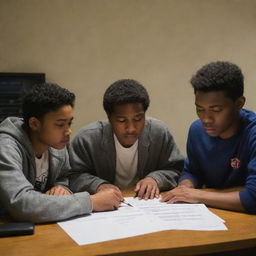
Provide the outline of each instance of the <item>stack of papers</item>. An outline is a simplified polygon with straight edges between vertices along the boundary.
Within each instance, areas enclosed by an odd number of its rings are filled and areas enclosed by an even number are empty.
[[[58,223],[60,226],[77,244],[82,245],[135,236],[155,232],[167,230],[200,230],[204,231],[223,230],[227,230],[223,220],[219,217],[211,212],[204,204],[169,204],[160,202],[159,199],[145,200],[140,200],[137,198],[128,197],[124,200],[133,206],[133,207],[122,204],[118,210],[114,211],[94,213],[89,215]]]

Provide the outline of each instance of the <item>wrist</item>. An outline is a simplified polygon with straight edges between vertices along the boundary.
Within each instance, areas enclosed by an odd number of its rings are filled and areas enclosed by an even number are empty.
[[[190,188],[195,188],[195,187],[192,181],[188,179],[185,179],[181,181],[178,185],[179,186],[184,186]]]

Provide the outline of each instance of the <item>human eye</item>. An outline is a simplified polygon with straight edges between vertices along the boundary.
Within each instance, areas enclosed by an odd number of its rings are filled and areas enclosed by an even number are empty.
[[[221,112],[222,110],[222,108],[220,107],[215,107],[211,110],[214,112]]]
[[[55,126],[60,127],[60,128],[64,127],[64,123],[56,123]]]
[[[126,122],[125,121],[125,118],[117,118],[117,122],[122,123]]]
[[[144,114],[139,114],[134,117],[134,121],[138,122],[142,120],[145,116]]]
[[[138,122],[142,120],[143,117],[141,116],[137,116],[139,117],[135,117],[134,120],[134,121]]]
[[[198,113],[204,112],[203,111],[203,109],[202,108],[198,108],[197,106],[196,111]]]

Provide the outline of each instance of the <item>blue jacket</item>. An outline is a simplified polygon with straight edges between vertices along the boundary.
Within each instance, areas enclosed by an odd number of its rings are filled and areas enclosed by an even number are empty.
[[[90,124],[81,129],[72,142],[70,148],[70,162],[72,167],[72,171],[77,173],[70,181],[70,186],[73,191],[81,191],[86,190],[94,193],[100,184],[105,183],[115,184],[116,160],[116,154],[112,128],[108,121],[98,121],[98,122]],[[158,186],[161,190],[171,189],[177,185],[177,180],[183,167],[183,158],[178,149],[167,127],[161,121],[150,118],[146,119],[144,128],[139,138],[138,147],[138,161],[137,178],[141,179],[147,176],[154,178],[157,182]]]
[[[244,189],[239,193],[241,202],[246,211],[252,213],[256,213],[256,114],[243,108],[240,113],[241,119],[241,123],[239,131],[233,137],[226,139],[222,139],[218,137],[211,137],[206,133],[200,120],[195,121],[191,126],[189,132],[187,144],[187,157],[180,181],[186,179],[190,179],[195,185],[198,188],[205,184],[206,187],[217,188],[225,188],[237,186],[244,186]]]

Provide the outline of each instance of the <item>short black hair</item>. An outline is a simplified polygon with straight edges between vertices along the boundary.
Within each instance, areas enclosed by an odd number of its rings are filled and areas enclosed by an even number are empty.
[[[191,79],[191,83],[194,89],[194,94],[198,91],[208,92],[215,91],[224,91],[226,96],[234,100],[235,100],[241,96],[243,96],[244,90],[244,77],[240,68],[236,65],[232,63],[223,61],[216,61],[205,65],[200,69],[197,72]]]
[[[31,90],[27,92],[23,98],[22,111],[25,125],[28,127],[28,122],[31,117],[35,117],[39,119],[43,118],[43,116],[49,112],[55,111],[59,108],[65,105],[69,105],[74,107],[75,98],[75,94],[74,94],[66,89],[59,86],[59,85],[51,83],[42,83],[34,86]]]
[[[118,105],[130,103],[142,103],[144,108],[145,113],[150,103],[150,101],[149,96],[147,91],[142,84],[135,80],[129,79],[123,79],[115,82],[108,87],[104,94],[103,99],[103,105],[104,109],[107,114],[111,114],[115,105]]]

